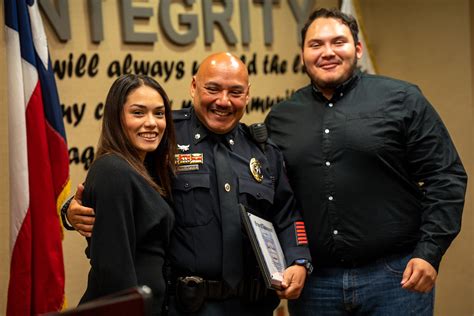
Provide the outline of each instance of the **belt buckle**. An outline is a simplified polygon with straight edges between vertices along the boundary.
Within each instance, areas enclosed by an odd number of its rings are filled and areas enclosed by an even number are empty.
[[[196,312],[200,309],[204,302],[206,298],[206,293],[205,282],[202,277],[192,276],[185,277],[178,277],[177,281],[176,294],[175,298],[178,308],[182,311],[187,313]]]
[[[196,276],[186,276],[188,277],[180,278],[180,280],[181,282],[188,286],[195,286],[200,284],[204,282],[204,279],[200,277]]]

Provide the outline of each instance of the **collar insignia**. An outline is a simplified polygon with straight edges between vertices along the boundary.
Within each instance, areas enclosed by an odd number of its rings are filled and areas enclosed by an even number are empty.
[[[189,151],[190,144],[189,146],[189,144],[187,145],[183,145],[177,144],[178,150],[182,151],[183,152]]]

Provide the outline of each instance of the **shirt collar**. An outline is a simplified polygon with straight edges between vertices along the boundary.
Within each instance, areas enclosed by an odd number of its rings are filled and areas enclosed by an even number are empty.
[[[341,93],[345,93],[347,91],[352,88],[359,79],[361,75],[361,71],[357,68],[354,72],[351,77],[341,84],[337,86],[335,90],[334,91],[333,98],[340,95],[342,96]],[[325,98],[322,93],[317,86],[313,83],[312,82],[312,87],[314,92],[319,96],[325,99]]]
[[[225,134],[218,134],[214,133],[207,128],[198,118],[193,107],[191,110],[191,114],[193,139],[193,143],[196,144],[202,141],[207,138],[212,137],[216,141],[223,141],[227,145],[234,142],[236,137],[237,131],[239,127],[239,123],[229,132]]]

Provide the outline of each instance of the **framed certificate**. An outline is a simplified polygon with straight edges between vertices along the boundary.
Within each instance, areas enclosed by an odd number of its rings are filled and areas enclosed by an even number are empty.
[[[281,283],[283,280],[283,272],[286,267],[286,263],[283,251],[272,223],[258,216],[247,211],[241,203],[240,206],[242,218],[245,228],[247,232],[258,261],[259,266],[262,272],[267,288],[272,289],[281,289]]]

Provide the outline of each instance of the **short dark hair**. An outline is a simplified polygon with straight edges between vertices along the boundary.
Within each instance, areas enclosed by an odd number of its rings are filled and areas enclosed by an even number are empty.
[[[100,136],[96,159],[107,154],[116,154],[122,157],[159,192],[166,196],[171,196],[171,176],[174,171],[174,153],[176,149],[176,144],[174,127],[171,110],[171,105],[168,97],[161,85],[152,78],[145,75],[127,74],[121,76],[115,80],[108,93],[105,104],[101,135]],[[163,99],[165,110],[166,129],[158,147],[155,151],[146,154],[147,161],[150,161],[155,170],[150,170],[155,177],[157,176],[158,184],[152,177],[139,157],[137,150],[135,149],[125,131],[123,115],[124,106],[129,95],[134,91],[141,86],[147,86],[157,91]]]
[[[304,48],[304,44],[307,31],[309,27],[316,19],[321,18],[331,18],[339,20],[349,28],[351,32],[355,45],[359,42],[358,38],[359,28],[356,19],[352,16],[344,13],[339,10],[334,8],[332,9],[320,8],[312,13],[309,17],[307,21],[301,31],[301,37],[302,41],[301,44],[302,49]]]

